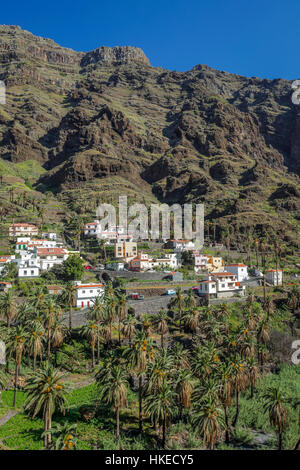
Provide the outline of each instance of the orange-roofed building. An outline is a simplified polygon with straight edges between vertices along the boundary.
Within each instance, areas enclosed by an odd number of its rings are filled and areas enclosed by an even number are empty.
[[[237,278],[239,282],[247,281],[249,279],[248,270],[248,266],[244,264],[240,263],[229,263],[231,264],[227,264],[225,268],[226,270],[231,272],[236,275]]]
[[[79,308],[88,308],[92,307],[97,297],[103,298],[104,294],[104,285],[101,283],[83,283],[79,281],[75,281],[74,283],[76,287],[76,306]]]

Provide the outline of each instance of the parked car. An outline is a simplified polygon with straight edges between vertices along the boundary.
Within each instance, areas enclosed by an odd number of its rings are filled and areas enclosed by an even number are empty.
[[[128,294],[128,298],[134,300],[138,300],[139,296],[139,294],[135,292],[132,292]]]
[[[101,264],[97,265],[94,269],[96,271],[100,271],[105,269],[105,266]]]
[[[175,295],[176,293],[176,291],[172,289],[168,289],[167,291],[166,289],[166,295]]]
[[[140,294],[138,297],[138,300],[144,300],[144,295]]]

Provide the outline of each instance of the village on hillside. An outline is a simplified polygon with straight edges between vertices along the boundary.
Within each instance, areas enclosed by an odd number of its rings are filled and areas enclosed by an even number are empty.
[[[283,270],[275,265],[263,271],[242,262],[227,262],[219,255],[206,253],[196,250],[194,242],[189,240],[159,240],[154,244],[153,255],[148,245],[133,241],[132,236],[125,234],[122,226],[111,227],[101,232],[99,220],[85,224],[82,235],[83,240],[94,238],[99,245],[98,263],[92,266],[80,251],[66,245],[56,233],[39,231],[36,225],[24,222],[10,224],[8,232],[9,241],[13,247],[15,254],[0,254],[0,290],[5,291],[13,287],[14,282],[39,279],[56,267],[62,265],[70,257],[78,256],[82,261],[86,272],[94,274],[98,282],[88,282],[77,279],[73,281],[76,286],[76,308],[91,308],[97,297],[103,296],[105,281],[117,279],[127,281],[127,286],[134,286],[136,292],[129,292],[126,287],[127,299],[140,300],[138,310],[143,310],[143,302],[159,295],[171,296],[176,294],[176,288],[192,289],[195,296],[199,298],[199,304],[203,305],[219,301],[242,300],[246,295],[247,287],[268,286],[281,286],[283,282]],[[56,295],[62,291],[62,287],[49,284],[47,288],[49,293]],[[11,271],[15,265],[16,273],[15,280],[4,280]],[[224,245],[216,245],[217,251]],[[153,280],[152,289],[148,288]]]
[[[291,348],[297,338],[300,303],[300,267],[295,254],[263,238],[253,238],[252,244],[238,246],[211,236],[207,224],[204,245],[200,250],[195,241],[182,239],[134,240],[122,226],[110,226],[103,231],[99,220],[86,219],[69,225],[9,220],[2,227],[0,241],[0,363],[0,391],[0,449],[110,449],[114,448],[141,449],[215,449],[250,448],[255,449],[298,448],[296,388],[285,409],[287,426],[281,432],[265,414],[266,403],[273,403],[272,383],[284,384],[284,391],[293,390],[298,370]],[[36,416],[30,400],[31,386],[39,398],[41,390],[34,385],[34,380],[55,395],[55,411],[50,415]],[[206,432],[198,423],[199,414],[210,424],[212,415],[207,414],[207,403],[212,407],[216,432]],[[115,401],[120,389],[124,395],[121,402]]]

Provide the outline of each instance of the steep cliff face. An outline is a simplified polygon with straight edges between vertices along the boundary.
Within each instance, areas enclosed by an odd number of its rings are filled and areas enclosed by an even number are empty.
[[[104,184],[113,176],[124,182],[117,190],[127,192],[125,181],[136,187],[137,193],[151,193],[161,201],[176,202],[194,201],[206,203],[206,217],[217,222],[220,228],[229,222],[239,228],[240,233],[244,233],[255,224],[274,230],[284,238],[295,241],[299,224],[299,198],[300,152],[299,109],[291,103],[291,83],[286,80],[266,80],[244,77],[214,70],[204,65],[195,66],[192,70],[180,73],[152,67],[141,49],[132,47],[101,47],[89,52],[76,52],[59,46],[51,40],[37,37],[14,26],[0,26],[0,78],[7,84],[7,104],[0,109],[0,157],[15,163],[29,159],[38,160],[47,171],[37,182],[38,188],[55,188],[59,191],[67,192],[76,186],[87,193],[91,183]]]

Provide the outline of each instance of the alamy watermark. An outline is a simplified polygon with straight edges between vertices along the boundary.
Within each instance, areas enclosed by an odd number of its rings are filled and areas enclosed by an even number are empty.
[[[0,342],[0,365],[5,365],[6,363],[6,348],[5,344],[1,339]]]
[[[298,105],[300,104],[300,80],[294,80],[291,86],[293,90],[296,90],[292,93],[292,97],[291,99],[293,104]]]
[[[135,203],[128,207],[127,196],[119,196],[118,217],[118,225],[117,222],[117,212],[115,207],[111,204],[104,203],[99,205],[96,211],[97,216],[99,219],[101,231],[109,230],[109,227],[122,227],[122,233],[130,235],[133,240],[152,240],[163,239],[167,240],[171,238],[178,240],[183,239],[197,241],[197,247],[201,248],[204,243],[204,204],[174,204],[170,206],[166,204],[151,204],[149,211],[145,204]]]
[[[0,80],[0,104],[4,104],[5,106],[6,102],[6,87],[4,82]]]
[[[291,348],[296,350],[295,351],[292,355],[291,360],[292,363],[296,365],[300,364],[300,340],[294,340],[292,344]]]

